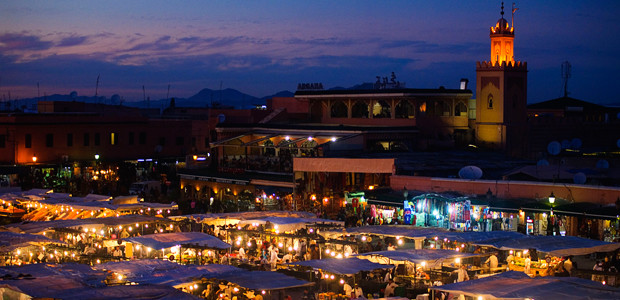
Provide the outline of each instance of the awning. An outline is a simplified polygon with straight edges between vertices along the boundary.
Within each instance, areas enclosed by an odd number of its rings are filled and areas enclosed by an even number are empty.
[[[385,264],[389,264],[409,262],[417,264],[425,263],[428,267],[435,267],[446,261],[458,258],[463,258],[476,256],[476,254],[465,253],[453,250],[437,249],[414,249],[410,250],[380,251],[358,254],[356,257],[374,262]]]
[[[380,269],[390,269],[394,267],[393,265],[385,265],[368,261],[363,259],[353,258],[340,259],[334,258],[327,259],[313,260],[294,262],[287,264],[290,265],[294,265],[311,267],[314,269],[319,269],[331,273],[343,275],[353,275],[362,271],[370,271]]]
[[[620,289],[604,285],[599,282],[573,277],[560,277],[548,276],[531,278],[523,272],[510,271],[479,279],[437,286],[430,287],[430,289],[440,291],[445,291],[456,294],[462,294],[474,298],[481,297],[485,299],[564,299],[568,300],[573,299],[620,299]]]
[[[209,248],[220,249],[227,249],[232,246],[224,242],[218,238],[201,232],[176,232],[174,233],[165,233],[153,234],[136,237],[124,238],[125,241],[139,244],[159,250],[160,249],[170,248],[179,245],[191,246],[191,245]]]

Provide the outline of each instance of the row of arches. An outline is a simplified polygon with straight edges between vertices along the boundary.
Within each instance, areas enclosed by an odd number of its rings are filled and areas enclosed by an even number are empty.
[[[415,106],[411,100],[401,100],[395,106],[393,111],[395,119],[411,119],[420,116],[456,116],[467,117],[467,106],[461,101],[457,102],[454,107],[447,101],[438,100],[426,101],[419,103],[417,112]],[[387,101],[383,100],[369,102],[362,100],[357,100],[351,104],[351,118],[392,118],[392,110],[391,106]],[[349,118],[349,107],[345,100],[337,100],[330,105],[330,118]]]

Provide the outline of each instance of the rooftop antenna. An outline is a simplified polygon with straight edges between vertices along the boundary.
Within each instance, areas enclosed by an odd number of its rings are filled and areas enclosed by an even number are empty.
[[[170,99],[169,98],[170,84],[168,84],[167,94],[166,99]]]
[[[40,86],[38,81],[37,84],[37,98],[40,98]]]
[[[512,13],[511,24],[511,28],[514,28],[514,16],[515,12],[519,9],[516,7],[516,3],[513,2],[512,5]]]
[[[562,75],[564,91],[564,97],[566,98],[568,94],[567,87],[568,80],[571,76],[571,64],[567,61],[565,61],[562,65]]]
[[[100,78],[100,74],[99,73],[96,81],[96,86],[95,95],[96,99],[98,95],[98,87]]]

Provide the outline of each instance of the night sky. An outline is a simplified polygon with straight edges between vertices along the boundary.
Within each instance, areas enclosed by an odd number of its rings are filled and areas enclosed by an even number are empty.
[[[374,82],[376,76],[388,76],[393,71],[410,88],[458,88],[460,78],[470,78],[470,88],[475,89],[475,61],[490,60],[489,28],[500,18],[500,1],[169,1],[56,1],[2,0],[0,6],[0,100],[32,97],[77,91],[79,95],[94,96],[97,77],[100,76],[98,95],[110,97],[117,93],[127,101],[142,100],[142,85],[151,99],[165,99],[169,83],[171,97],[190,97],[202,89],[234,88],[253,96],[262,97],[284,90],[295,91],[299,82],[322,82],[324,87],[348,87],[365,82]],[[528,62],[528,103],[534,103],[563,96],[561,65],[565,60],[572,64],[572,75],[568,83],[569,96],[586,101],[604,104],[620,104],[615,78],[620,71],[620,1],[523,1],[516,4],[519,9],[515,14],[515,60]],[[506,2],[505,17],[510,23],[512,2]]]

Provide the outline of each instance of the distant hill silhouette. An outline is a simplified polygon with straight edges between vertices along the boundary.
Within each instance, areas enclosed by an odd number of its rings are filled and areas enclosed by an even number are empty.
[[[233,107],[239,109],[247,109],[266,104],[266,100],[275,97],[292,97],[295,93],[288,91],[281,91],[275,94],[260,98],[246,94],[234,89],[214,90],[206,88],[188,98],[184,98],[174,97],[176,107],[199,107],[216,106]],[[26,98],[8,101],[0,102],[0,110],[9,111],[19,110],[24,111],[36,111],[37,101],[75,101],[89,103],[99,103],[113,105],[120,105],[143,108],[167,108],[170,103],[170,99],[147,100],[133,101],[123,101],[121,97],[117,94],[113,95],[109,98],[104,96],[77,96],[77,93],[73,92],[66,95],[56,94],[42,97]]]

